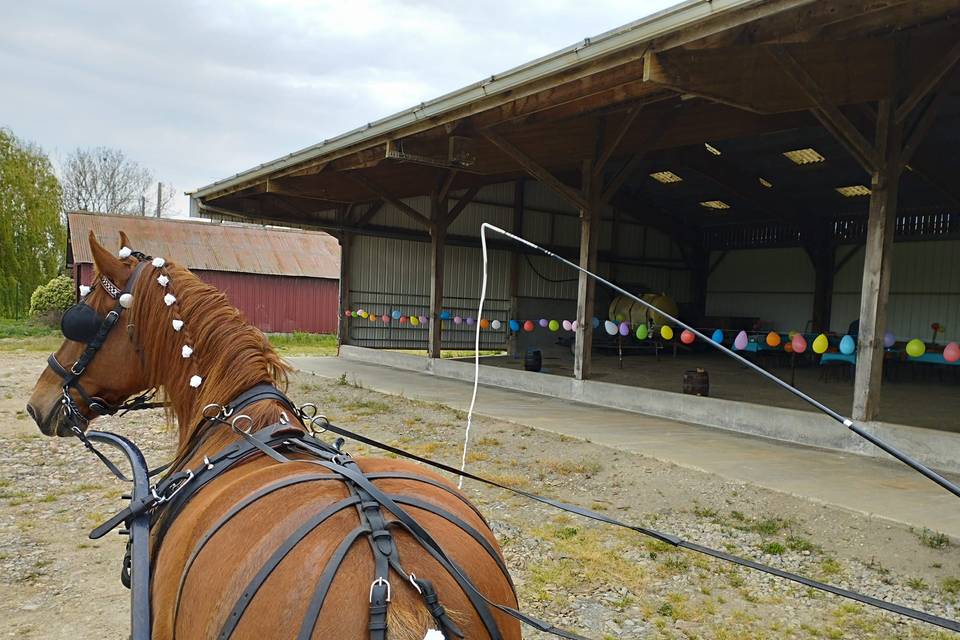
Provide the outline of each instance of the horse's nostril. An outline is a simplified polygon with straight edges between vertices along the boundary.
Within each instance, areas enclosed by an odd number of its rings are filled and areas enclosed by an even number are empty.
[[[32,405],[28,403],[26,406],[26,411],[34,420],[39,426],[40,420],[36,411]]]

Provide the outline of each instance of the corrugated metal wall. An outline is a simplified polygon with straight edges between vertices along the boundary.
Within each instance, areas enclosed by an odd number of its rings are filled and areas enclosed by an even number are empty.
[[[768,326],[781,330],[802,329],[812,319],[814,272],[811,262],[804,250],[799,248],[731,250],[708,280],[707,315],[757,317]],[[919,242],[896,242],[893,247],[891,283],[887,322],[890,331],[902,339],[932,337],[931,323],[938,322],[947,329],[946,336],[940,335],[937,340],[960,339],[960,241],[923,241]],[[835,276],[831,313],[831,331],[845,334],[851,322],[859,317],[864,255],[861,246]],[[842,261],[854,247],[842,245],[837,251],[836,262]],[[720,254],[714,251],[710,261],[715,261]]]
[[[937,341],[960,340],[960,242],[956,241],[895,242],[893,249],[890,294],[887,310],[888,328],[900,339],[920,338],[928,341],[932,336],[931,324],[937,322],[946,328],[946,333],[939,336]],[[862,249],[841,268],[835,279],[831,327],[834,331],[845,332],[850,322],[859,316],[864,254]],[[851,249],[845,247],[838,250],[838,260]]]
[[[426,242],[357,236],[353,240],[350,265],[351,309],[364,309],[380,316],[399,310],[403,315],[428,315],[430,275],[430,245]],[[521,316],[533,318],[574,319],[577,284],[575,271],[545,256],[528,255],[521,258],[517,283]],[[579,213],[547,187],[529,180],[524,188],[524,215],[522,235],[538,243],[566,249],[572,257],[579,253]],[[480,249],[448,245],[445,252],[444,308],[463,317],[476,316],[482,270]],[[514,182],[485,186],[448,229],[450,235],[478,237],[482,221],[510,230],[512,225]],[[665,268],[621,263],[616,270],[616,279],[632,289],[666,292],[682,303],[691,301],[691,273],[676,266]],[[350,343],[361,346],[391,348],[426,348],[428,328],[407,324],[374,322],[357,318],[350,321]],[[617,254],[632,259],[679,261],[680,253],[668,236],[620,217]],[[485,318],[507,321],[509,306],[509,251],[489,251],[489,274]],[[445,322],[443,334],[443,348],[472,348],[474,336],[472,327]],[[422,230],[416,223],[394,208],[386,204],[370,223]],[[507,339],[506,330],[482,332],[484,348],[502,348]],[[612,249],[612,223],[608,220],[603,223],[599,248],[605,252]],[[601,316],[611,300],[607,292],[598,290],[597,313]],[[421,211],[428,210],[427,198],[412,198],[404,201]],[[598,267],[601,274],[609,277],[612,266],[603,260]],[[605,217],[612,218],[612,211],[606,211]]]
[[[202,280],[224,292],[231,304],[243,312],[248,322],[266,332],[289,333],[296,331],[316,333],[336,333],[337,327],[339,285],[337,280],[325,279],[195,270],[195,274]],[[93,276],[92,265],[82,263],[79,267],[79,282],[89,284]]]
[[[803,248],[733,250],[728,252],[708,279],[706,310],[707,316],[758,317],[763,326],[784,330],[794,329],[803,330],[812,317],[814,288],[814,268]],[[711,264],[719,258],[718,251],[711,254]]]

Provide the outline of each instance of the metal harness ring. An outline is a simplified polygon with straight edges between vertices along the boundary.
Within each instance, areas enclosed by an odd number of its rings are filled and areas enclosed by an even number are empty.
[[[251,431],[253,427],[253,422],[252,418],[248,415],[244,414],[238,414],[230,423],[232,428],[239,433],[246,435],[250,435]],[[248,423],[247,429],[242,429],[236,425],[240,420],[245,419]]]

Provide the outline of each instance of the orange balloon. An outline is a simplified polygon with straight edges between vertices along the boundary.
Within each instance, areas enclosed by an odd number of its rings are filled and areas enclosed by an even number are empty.
[[[793,351],[793,347],[791,342],[788,342],[784,343],[784,350],[788,353],[792,353]]]
[[[484,329],[488,328],[490,324],[489,320],[485,318],[481,318],[480,322],[479,323],[481,328]]]
[[[767,345],[775,348],[781,344],[781,337],[779,333],[771,331],[767,334],[766,341]]]

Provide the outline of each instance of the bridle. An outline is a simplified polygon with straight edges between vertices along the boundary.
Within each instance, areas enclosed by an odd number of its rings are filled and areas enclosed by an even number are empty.
[[[140,252],[132,252],[131,256],[138,261],[125,285],[121,288],[101,273],[92,287],[100,286],[115,302],[114,308],[104,316],[100,316],[95,309],[85,302],[89,292],[65,312],[61,321],[61,331],[66,339],[85,344],[85,348],[78,359],[68,368],[62,365],[52,352],[46,360],[50,369],[63,379],[61,408],[73,434],[85,441],[83,434],[90,419],[84,416],[70,392],[74,389],[92,412],[99,416],[164,406],[164,403],[150,401],[156,393],[155,388],[117,404],[113,404],[98,396],[90,394],[79,381],[119,321],[124,310],[129,307],[132,292],[141,273],[151,258]]]

